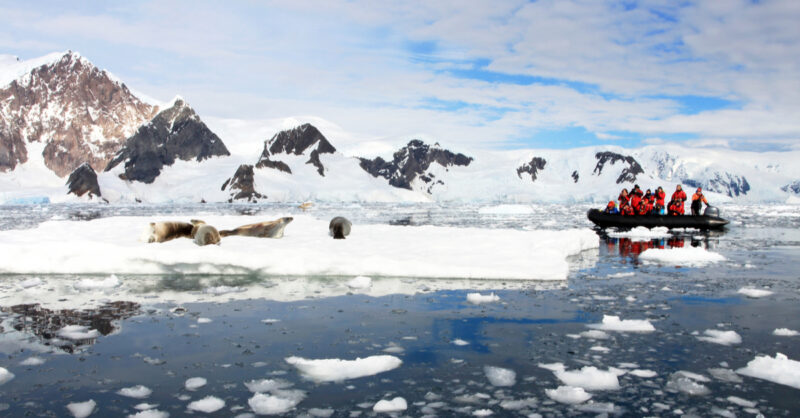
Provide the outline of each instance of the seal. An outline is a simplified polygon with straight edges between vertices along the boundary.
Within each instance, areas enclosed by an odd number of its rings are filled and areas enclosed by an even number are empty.
[[[184,222],[151,222],[145,231],[143,238],[148,243],[158,242],[159,243],[182,237],[188,238],[192,238],[194,225]]]
[[[214,244],[219,245],[221,240],[221,236],[217,229],[210,225],[204,223],[196,225],[196,230],[194,234],[194,243],[200,246],[209,245]]]
[[[329,224],[329,232],[331,236],[335,239],[345,239],[346,236],[350,234],[352,223],[345,218],[339,216],[332,219]]]
[[[234,235],[264,238],[282,238],[283,236],[284,230],[289,223],[293,221],[293,217],[285,217],[272,221],[268,221],[240,226],[232,230],[225,230],[219,231],[220,236],[225,237]]]
[[[311,202],[305,202],[301,204],[297,207],[305,211],[306,211],[310,209],[313,205],[313,203]]]

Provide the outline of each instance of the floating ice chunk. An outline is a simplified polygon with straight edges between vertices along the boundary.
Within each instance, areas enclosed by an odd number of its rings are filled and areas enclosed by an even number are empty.
[[[464,346],[469,345],[469,342],[461,339],[455,339],[450,342],[453,344],[459,346]]]
[[[350,379],[373,375],[395,369],[403,363],[399,358],[389,355],[379,355],[365,358],[358,358],[354,360],[330,359],[320,359],[314,360],[293,356],[285,359],[286,362],[296,367],[304,377],[319,382],[338,382]]]
[[[593,366],[586,366],[581,369],[570,371],[563,369],[557,369],[553,370],[556,377],[568,386],[574,387],[578,387],[589,390],[616,390],[620,388],[619,383],[618,376],[626,372],[612,368],[607,371],[601,370]]]
[[[479,214],[486,215],[506,215],[511,214],[526,215],[534,213],[533,208],[527,205],[511,204],[503,204],[494,206],[486,207],[482,207],[478,210]]]
[[[0,367],[0,385],[4,384],[11,380],[16,376],[4,367]]]
[[[271,392],[276,390],[288,388],[294,385],[292,383],[281,379],[280,379],[262,379],[258,380],[252,380],[243,384],[252,392],[255,393],[261,392],[262,393],[267,392]]]
[[[136,385],[136,386],[124,388],[117,391],[117,394],[128,397],[132,398],[141,399],[145,398],[151,395],[152,390],[142,385]]]
[[[273,395],[269,395],[261,393],[257,393],[247,401],[253,411],[257,414],[262,415],[275,415],[284,414],[294,409],[301,400],[280,397]]]
[[[507,410],[519,410],[527,408],[535,408],[538,404],[538,400],[535,398],[525,398],[527,399],[513,400],[504,400],[500,402],[500,407]]]
[[[73,340],[79,340],[92,339],[100,336],[100,332],[94,329],[90,329],[86,326],[76,325],[69,325],[59,329],[56,333],[59,337],[68,339]]]
[[[754,408],[757,404],[756,402],[745,400],[745,399],[734,396],[729,396],[725,399],[732,403],[746,408]]]
[[[83,279],[78,282],[74,284],[75,289],[83,291],[99,290],[108,289],[114,288],[119,286],[120,282],[116,275],[112,275],[105,279],[101,280],[87,279]]]
[[[698,340],[724,345],[731,345],[740,344],[742,340],[740,335],[734,331],[725,331],[713,329],[709,329],[704,331],[703,336],[697,336]]]
[[[635,376],[643,378],[651,378],[656,376],[657,374],[655,371],[643,369],[637,369],[629,372],[628,373]]]
[[[135,414],[128,415],[128,418],[167,418],[171,415],[167,412],[154,409],[144,410],[139,412]]]
[[[221,295],[231,293],[239,293],[247,291],[246,287],[220,285],[220,286],[207,287],[203,291],[204,294]]]
[[[200,324],[204,324],[213,322],[213,320],[209,318],[204,317],[200,317],[197,319],[197,323]]]
[[[281,321],[279,319],[267,318],[269,319],[265,319],[261,320],[262,323],[269,324],[273,324]]]
[[[201,377],[193,377],[186,380],[184,385],[187,390],[193,391],[198,389],[206,385],[207,384],[207,380],[205,378]]]
[[[670,265],[681,266],[700,267],[711,263],[725,261],[725,257],[717,253],[712,252],[700,247],[689,247],[685,248],[674,248],[662,249],[654,248],[643,251],[638,257],[640,261]]]
[[[390,343],[388,347],[385,348],[381,351],[385,352],[395,354],[403,353],[405,351],[403,347],[398,345],[394,343]]]
[[[733,412],[729,410],[717,407],[712,407],[711,412],[715,415],[721,416],[725,418],[736,418],[736,414]]]
[[[66,407],[72,415],[76,418],[83,418],[87,417],[93,413],[96,407],[96,402],[92,399],[83,402],[69,403]]]
[[[777,352],[774,358],[767,356],[757,356],[748,363],[746,367],[738,369],[736,372],[743,375],[766,380],[800,389],[800,361],[791,360],[785,355]]]
[[[369,277],[363,276],[359,276],[352,279],[345,284],[352,289],[365,289],[371,287],[372,283],[372,279]]]
[[[35,287],[40,285],[44,283],[40,278],[36,277],[33,278],[25,280],[20,283],[20,286],[27,289],[28,288]]]
[[[616,415],[620,415],[623,413],[623,409],[616,406],[612,403],[594,402],[592,401],[585,404],[580,405],[576,407],[577,410],[590,413],[597,414],[600,416],[606,416],[610,414]]]
[[[407,409],[407,402],[404,398],[400,397],[396,397],[391,400],[381,400],[376,403],[373,407],[373,411],[378,412],[386,412],[386,413],[403,411]]]
[[[484,366],[484,372],[491,385],[498,387],[504,387],[513,386],[516,381],[516,373],[512,370],[498,367],[490,366]]]
[[[26,359],[19,363],[20,365],[25,366],[37,366],[41,365],[45,363],[45,360],[39,357],[30,357]]]
[[[566,404],[578,404],[586,401],[592,397],[592,395],[586,392],[582,387],[560,386],[556,389],[546,389],[545,392],[548,397],[558,402]]]
[[[608,236],[614,238],[628,238],[634,241],[646,241],[654,239],[667,238],[671,237],[668,227],[655,227],[651,229],[642,226],[639,226],[627,231],[608,232]]]
[[[489,295],[483,295],[479,293],[468,293],[467,296],[467,302],[474,304],[489,303],[498,301],[501,299],[493,293]]]
[[[582,337],[590,339],[609,339],[610,335],[607,333],[603,331],[599,330],[587,330],[589,331],[584,331],[578,334],[581,338]]]
[[[219,398],[212,396],[206,396],[205,398],[189,403],[187,409],[200,412],[211,413],[215,412],[221,409],[225,406],[225,401]]]
[[[742,294],[750,298],[760,298],[768,296],[773,294],[773,292],[769,290],[745,287],[738,289],[738,293]]]
[[[134,409],[140,410],[140,411],[152,409],[156,408],[159,404],[152,404],[144,402],[145,403],[140,403],[134,406]]]
[[[606,353],[610,351],[612,351],[608,348],[603,346],[597,345],[590,347],[591,352],[592,351],[596,351]]]
[[[598,324],[588,324],[589,327],[606,331],[629,332],[651,332],[655,331],[654,326],[647,320],[630,319],[628,320],[620,320],[619,316],[604,315],[602,323]]]
[[[489,409],[478,409],[480,410],[475,410],[472,414],[473,416],[480,417],[484,417],[493,415],[493,411]]]
[[[631,277],[635,276],[635,272],[621,272],[617,273],[609,274],[605,277],[610,278],[618,278]]]
[[[327,418],[333,415],[335,411],[333,410],[335,409],[328,408],[322,409],[324,408],[310,408],[308,411],[309,415],[313,416],[314,417]]]
[[[778,328],[773,331],[773,335],[780,336],[786,336],[788,337],[800,335],[800,332],[786,328]]]
[[[683,371],[679,371],[671,375],[666,387],[672,390],[681,392],[695,396],[702,396],[707,395],[712,392],[704,385],[695,381],[707,382],[710,380],[704,376],[694,373]]]
[[[715,379],[722,381],[734,383],[740,383],[744,380],[739,376],[732,370],[723,368],[709,368],[708,371]]]

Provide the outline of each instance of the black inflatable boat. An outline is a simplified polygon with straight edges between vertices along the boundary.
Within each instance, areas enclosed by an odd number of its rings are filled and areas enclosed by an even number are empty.
[[[597,209],[592,209],[587,212],[588,219],[597,225],[602,228],[612,227],[623,228],[631,228],[641,226],[649,228],[656,227],[679,228],[712,229],[718,229],[722,228],[730,222],[718,216],[720,212],[713,210],[707,210],[704,215],[698,216],[680,215],[682,216],[656,215],[642,215],[624,216],[617,214],[607,214]]]

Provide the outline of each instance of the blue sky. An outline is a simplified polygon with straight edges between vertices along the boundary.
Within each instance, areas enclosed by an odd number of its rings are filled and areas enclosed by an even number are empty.
[[[137,91],[166,102],[179,93],[205,118],[233,118],[249,120],[315,117],[329,121],[354,137],[398,143],[415,136],[433,139],[454,148],[568,148],[592,145],[636,146],[669,143],[757,150],[780,150],[800,147],[800,3],[794,0],[646,1],[482,1],[391,2],[331,1],[242,1],[214,2],[164,1],[0,2],[0,52],[26,59],[68,49],[78,51],[96,65],[115,74]]]

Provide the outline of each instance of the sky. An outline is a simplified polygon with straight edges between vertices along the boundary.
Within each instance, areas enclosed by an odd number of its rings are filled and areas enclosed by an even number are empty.
[[[323,120],[353,141],[399,143],[418,137],[457,149],[568,148],[599,145],[637,146],[677,143],[682,145],[764,151],[800,149],[800,0],[627,1],[573,0],[547,1],[489,0],[385,1],[354,0],[200,1],[0,1],[0,53],[29,59],[57,51],[73,50],[122,79],[131,89],[164,102],[182,95],[204,120],[241,120],[240,126],[255,130],[259,120]]]

